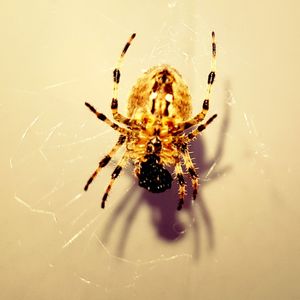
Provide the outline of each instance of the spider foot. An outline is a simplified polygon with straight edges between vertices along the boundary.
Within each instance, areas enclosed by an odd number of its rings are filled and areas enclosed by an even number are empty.
[[[193,189],[193,200],[195,200],[197,196],[197,189]]]
[[[89,179],[85,186],[84,187],[84,191],[87,191],[89,186],[92,181],[92,179]]]
[[[182,200],[181,198],[178,203],[177,209],[178,211],[182,209],[184,202],[183,198]]]
[[[101,206],[102,209],[106,208],[105,207],[105,203],[107,199],[108,195],[108,193],[105,193],[102,199]]]

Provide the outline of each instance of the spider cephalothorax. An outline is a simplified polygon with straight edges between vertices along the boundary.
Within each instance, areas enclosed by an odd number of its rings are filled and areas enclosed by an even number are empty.
[[[85,103],[96,116],[120,133],[119,140],[109,153],[99,163],[98,167],[89,179],[85,187],[85,191],[101,169],[106,166],[118,149],[125,143],[126,149],[120,161],[111,176],[110,182],[102,199],[102,208],[104,208],[108,195],[115,180],[128,160],[132,160],[135,166],[135,172],[140,186],[154,193],[159,193],[171,188],[173,178],[167,168],[174,165],[175,175],[179,185],[179,196],[178,209],[182,209],[186,187],[181,163],[183,162],[191,179],[193,188],[193,198],[196,198],[198,186],[198,178],[188,150],[189,143],[215,119],[216,115],[214,115],[204,123],[200,123],[205,117],[209,107],[209,99],[211,88],[215,78],[215,61],[216,51],[215,36],[212,32],[212,69],[208,77],[208,84],[206,97],[203,102],[202,111],[191,118],[191,97],[187,86],[176,69],[168,65],[163,65],[152,67],[139,78],[133,87],[128,99],[128,118],[118,112],[118,87],[120,79],[120,68],[123,58],[135,35],[133,34],[123,49],[117,66],[113,72],[114,83],[111,107],[113,116],[116,122],[123,125],[123,127],[109,120],[106,116],[98,112],[90,103]],[[193,129],[186,134],[188,128]]]

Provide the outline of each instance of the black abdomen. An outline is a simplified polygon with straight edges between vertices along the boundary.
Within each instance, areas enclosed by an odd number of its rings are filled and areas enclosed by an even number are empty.
[[[162,164],[159,164],[159,158],[156,154],[152,154],[147,156],[147,160],[141,163],[141,167],[139,176],[139,185],[144,188],[151,192],[155,193],[159,193],[171,188],[172,182],[172,177],[168,170],[164,168]]]

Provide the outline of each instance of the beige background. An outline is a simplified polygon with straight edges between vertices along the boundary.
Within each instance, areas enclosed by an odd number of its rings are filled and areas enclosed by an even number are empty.
[[[0,93],[1,141],[1,216],[0,299],[287,299],[300,299],[299,184],[299,92],[299,5],[297,1],[187,1],[180,0],[126,1],[2,1],[0,12],[1,50]],[[110,128],[96,120],[83,104],[87,99],[109,117],[112,91],[112,71],[121,50],[131,33],[137,32],[137,36],[125,59],[121,81],[120,108],[125,114],[127,93],[140,73],[154,64],[170,63],[182,73],[191,89],[195,114],[201,107],[210,65],[210,33],[213,29],[217,33],[217,76],[210,108],[210,115],[217,112],[218,118],[193,145],[194,156],[200,172],[202,184],[197,202],[193,205],[189,204],[180,213],[176,212],[176,188],[161,195],[150,195],[137,186],[130,167],[120,176],[113,189],[105,210],[100,210],[100,200],[107,184],[115,162],[100,174],[87,193],[83,193],[83,186],[99,160],[115,143],[117,136]]]

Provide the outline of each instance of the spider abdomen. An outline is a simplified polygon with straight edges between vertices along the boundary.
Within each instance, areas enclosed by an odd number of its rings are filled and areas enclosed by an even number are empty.
[[[164,64],[152,67],[140,76],[133,87],[128,99],[128,116],[132,118],[136,117],[138,113],[150,113],[159,118],[164,116],[175,117],[180,121],[189,119],[191,117],[192,109],[192,103],[190,93],[188,87],[182,77],[177,70],[169,65]]]
[[[168,170],[161,164],[159,162],[159,158],[156,154],[152,154],[147,156],[147,160],[141,163],[140,167],[140,171],[138,175],[139,181],[139,185],[144,188],[153,193],[159,193],[171,188],[172,182],[172,177]]]

